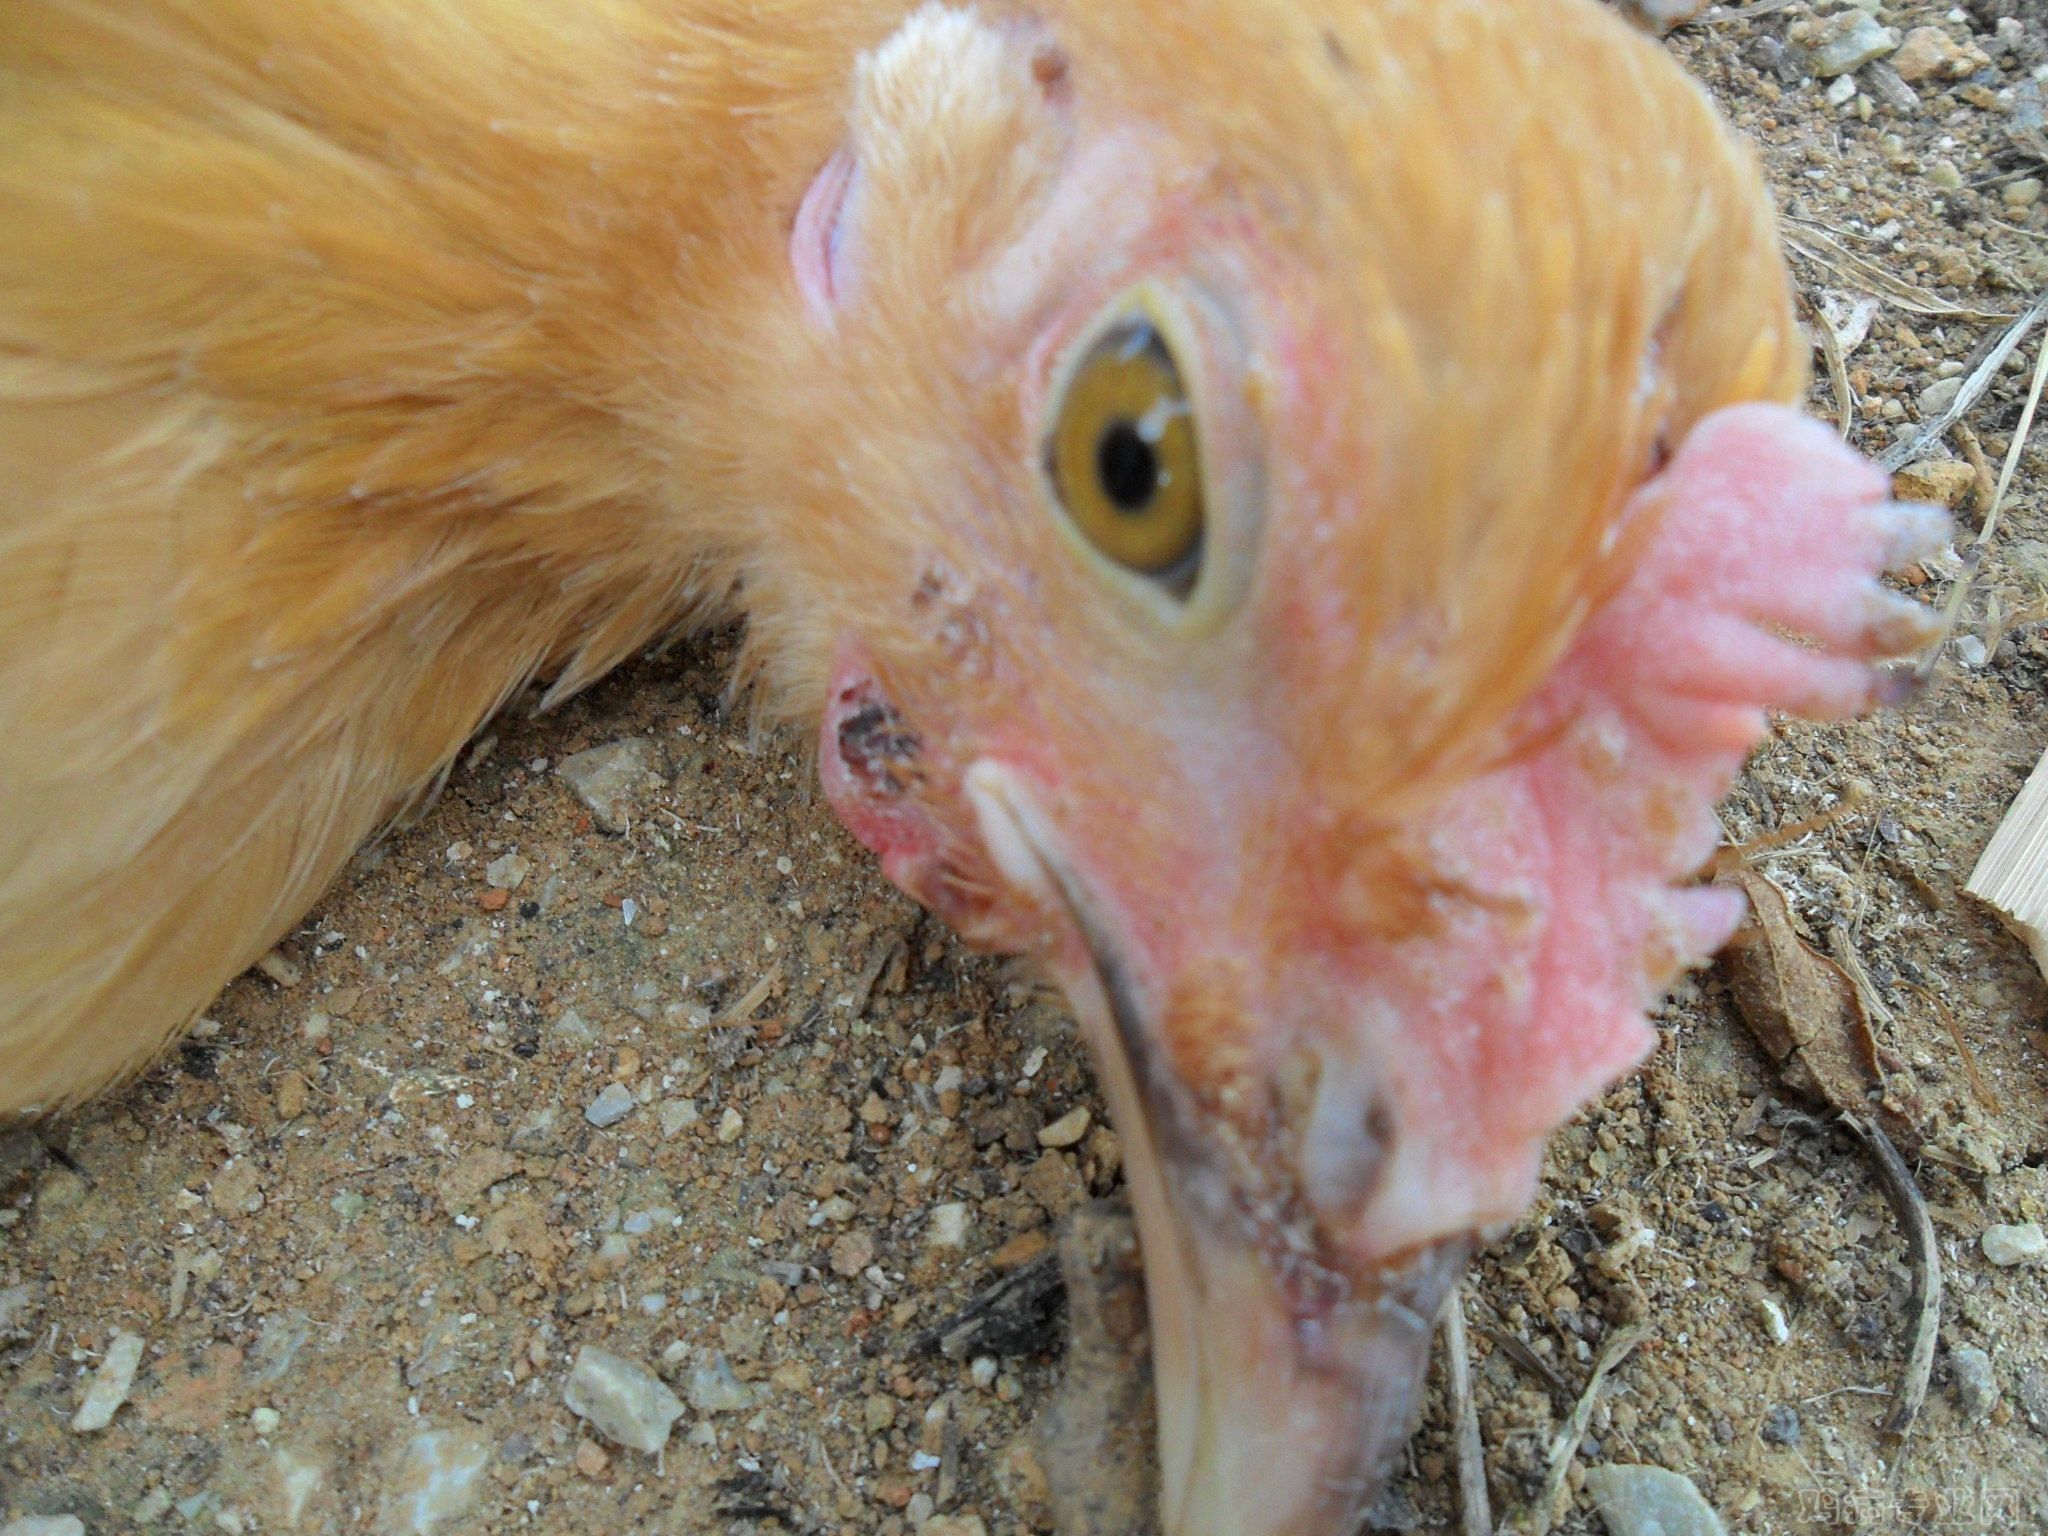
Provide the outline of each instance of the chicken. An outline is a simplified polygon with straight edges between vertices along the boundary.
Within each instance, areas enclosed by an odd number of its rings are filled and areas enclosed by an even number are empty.
[[[1732,930],[1734,897],[1686,883],[1717,837],[1711,809],[1774,708],[1838,716],[1890,696],[1877,661],[1923,634],[1922,614],[1875,579],[1939,529],[1790,408],[1805,362],[1757,171],[1675,66],[1592,0],[1062,0],[969,7],[890,0],[345,0],[15,0],[0,9],[0,866],[0,1112],[49,1113],[140,1067],[307,909],[358,845],[432,791],[465,738],[536,678],[559,700],[659,636],[743,614],[743,681],[766,716],[814,728],[826,796],[891,877],[979,944],[1038,957],[1074,1003],[1125,1142],[1153,1309],[1165,1529],[1177,1536],[1345,1531],[1405,1435],[1433,1313],[1473,1247],[1529,1201],[1546,1133],[1651,1047],[1644,1005]]]

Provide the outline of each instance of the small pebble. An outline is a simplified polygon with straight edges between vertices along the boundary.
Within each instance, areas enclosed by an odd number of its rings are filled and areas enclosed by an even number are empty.
[[[1049,1148],[1066,1148],[1077,1144],[1084,1138],[1092,1122],[1091,1110],[1083,1106],[1074,1109],[1042,1128],[1038,1133],[1037,1140],[1041,1146]]]
[[[1849,9],[1817,22],[1806,39],[1812,72],[1819,78],[1830,79],[1853,71],[1896,50],[1900,44],[1900,35],[1892,29],[1881,25],[1865,11]]]
[[[949,1202],[933,1207],[927,1234],[927,1244],[934,1248],[961,1248],[966,1244],[969,1221],[969,1210],[964,1202]]]
[[[2048,1235],[2039,1223],[2031,1222],[2017,1225],[1999,1225],[1988,1228],[1982,1235],[1980,1242],[1985,1257],[1992,1264],[2005,1267],[2036,1263],[2048,1256]]]
[[[1724,1528],[1718,1515],[1687,1477],[1656,1466],[1609,1464],[1587,1468],[1584,1482],[1612,1536],[1724,1536]]]
[[[1949,1364],[1958,1402],[1967,1418],[1973,1422],[1980,1422],[1987,1418],[1996,1406],[2000,1395],[1991,1358],[1982,1348],[1966,1346],[1950,1351]]]
[[[662,1134],[665,1139],[672,1139],[684,1130],[697,1124],[700,1118],[695,1100],[683,1099],[664,1102],[660,1107],[658,1114]]]
[[[296,1119],[305,1111],[309,1092],[306,1080],[299,1072],[287,1070],[278,1080],[274,1096],[276,1111],[280,1120],[288,1122]]]
[[[861,1231],[849,1231],[834,1240],[830,1252],[830,1265],[835,1273],[845,1278],[859,1276],[875,1260],[875,1246],[871,1237]]]
[[[723,1353],[714,1353],[700,1359],[700,1363],[693,1369],[688,1380],[687,1393],[690,1404],[702,1413],[711,1414],[748,1411],[755,1406],[754,1394],[747,1385],[738,1381]]]
[[[258,1436],[267,1437],[276,1433],[281,1426],[282,1416],[277,1409],[267,1406],[260,1406],[251,1411],[249,1418],[252,1429]]]
[[[1930,459],[1919,461],[1900,470],[1894,478],[1894,491],[1900,500],[1929,503],[1954,511],[1976,486],[1976,473],[1966,462],[1954,459]]]
[[[1706,9],[1708,0],[1622,0],[1621,10],[1633,21],[1660,36],[1668,34]]]
[[[564,1401],[570,1409],[613,1442],[652,1455],[666,1447],[675,1420],[683,1414],[685,1404],[647,1368],[603,1350],[585,1345],[579,1352],[564,1389]]]
[[[717,1132],[717,1141],[723,1145],[730,1145],[737,1141],[744,1132],[745,1124],[743,1117],[736,1109],[729,1106],[722,1113]]]
[[[1796,1410],[1788,1405],[1775,1405],[1767,1411],[1760,1429],[1761,1436],[1767,1442],[1794,1448],[1800,1443],[1802,1432],[1802,1423]]]
[[[1928,419],[1938,417],[1952,405],[1959,394],[1962,382],[1961,376],[1939,380],[1920,392],[1917,401],[1922,417]]]
[[[532,869],[531,863],[516,852],[508,852],[486,866],[485,877],[490,886],[514,892],[523,885]]]
[[[1923,25],[1907,32],[1890,62],[1902,79],[1912,84],[1938,77],[1953,79],[1966,77],[1976,66],[1971,55],[1976,51],[1958,44],[1941,28]]]
[[[637,1105],[632,1089],[614,1082],[600,1092],[585,1110],[585,1118],[592,1125],[601,1128],[612,1126],[625,1118]]]
[[[85,1536],[86,1528],[82,1520],[69,1514],[52,1516],[27,1516],[13,1520],[0,1527],[0,1536]]]
[[[555,770],[590,810],[596,823],[608,832],[624,833],[630,825],[629,801],[632,793],[648,774],[652,761],[652,743],[645,738],[634,738],[583,751],[561,761]]]
[[[110,1343],[81,1404],[69,1425],[74,1433],[92,1433],[108,1428],[118,1410],[126,1401],[143,1354],[144,1342],[138,1334],[123,1332],[117,1334]]]

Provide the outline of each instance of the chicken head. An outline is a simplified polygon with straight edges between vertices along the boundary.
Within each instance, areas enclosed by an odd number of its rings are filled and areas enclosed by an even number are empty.
[[[1652,1046],[1642,1010],[1683,966],[1709,957],[1740,917],[1726,893],[1684,885],[1717,841],[1712,808],[1773,706],[1832,715],[1867,708],[1886,686],[1869,664],[1920,634],[1919,614],[1874,579],[1931,530],[1921,514],[1884,507],[1884,479],[1780,404],[1804,377],[1767,208],[1751,163],[1665,59],[1589,4],[1199,3],[1182,6],[923,10],[861,62],[847,126],[794,219],[789,325],[758,405],[790,447],[762,500],[810,523],[820,559],[788,601],[756,609],[757,655],[821,668],[782,687],[826,692],[819,756],[830,800],[895,880],[983,944],[1042,956],[1082,1018],[1122,1137],[1144,1244],[1160,1394],[1164,1528],[1173,1534],[1346,1531],[1407,1434],[1436,1310],[1476,1242],[1528,1203],[1545,1135]]]

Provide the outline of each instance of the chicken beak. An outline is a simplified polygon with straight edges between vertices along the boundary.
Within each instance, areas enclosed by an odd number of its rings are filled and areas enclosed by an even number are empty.
[[[1185,1097],[1176,1084],[1148,1078],[1142,1023],[1119,992],[1114,965],[1098,965],[1065,983],[1089,1040],[1124,1149],[1124,1162],[1144,1255],[1158,1405],[1162,1529],[1170,1536],[1332,1536],[1354,1530],[1412,1431],[1438,1308],[1463,1271],[1473,1240],[1443,1239],[1371,1273],[1339,1273],[1265,1243],[1241,1196],[1184,1121]]]
[[[1157,1396],[1162,1531],[1171,1536],[1348,1536],[1379,1491],[1414,1425],[1437,1311],[1461,1274],[1477,1239],[1464,1235],[1421,1244],[1386,1262],[1348,1266],[1285,1241],[1240,1165],[1209,1135],[1189,1090],[1158,1059],[1156,1022],[1148,1019],[1106,924],[1053,847],[1028,799],[1004,773],[985,763],[969,774],[968,790],[991,850],[1007,875],[1066,911],[1082,937],[1078,953],[1053,963],[1088,1041],[1117,1132],[1144,1257]]]

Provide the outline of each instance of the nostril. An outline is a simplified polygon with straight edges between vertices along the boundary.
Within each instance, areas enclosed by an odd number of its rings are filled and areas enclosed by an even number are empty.
[[[1318,1076],[1313,1103],[1300,1130],[1300,1172],[1304,1196],[1325,1221],[1341,1227],[1356,1219],[1377,1189],[1391,1155],[1398,1133],[1392,1108],[1358,1064],[1326,1059]]]
[[[797,284],[814,322],[829,328],[848,286],[847,210],[858,181],[859,165],[852,152],[843,146],[835,151],[816,175],[800,203],[791,236],[791,261]]]

